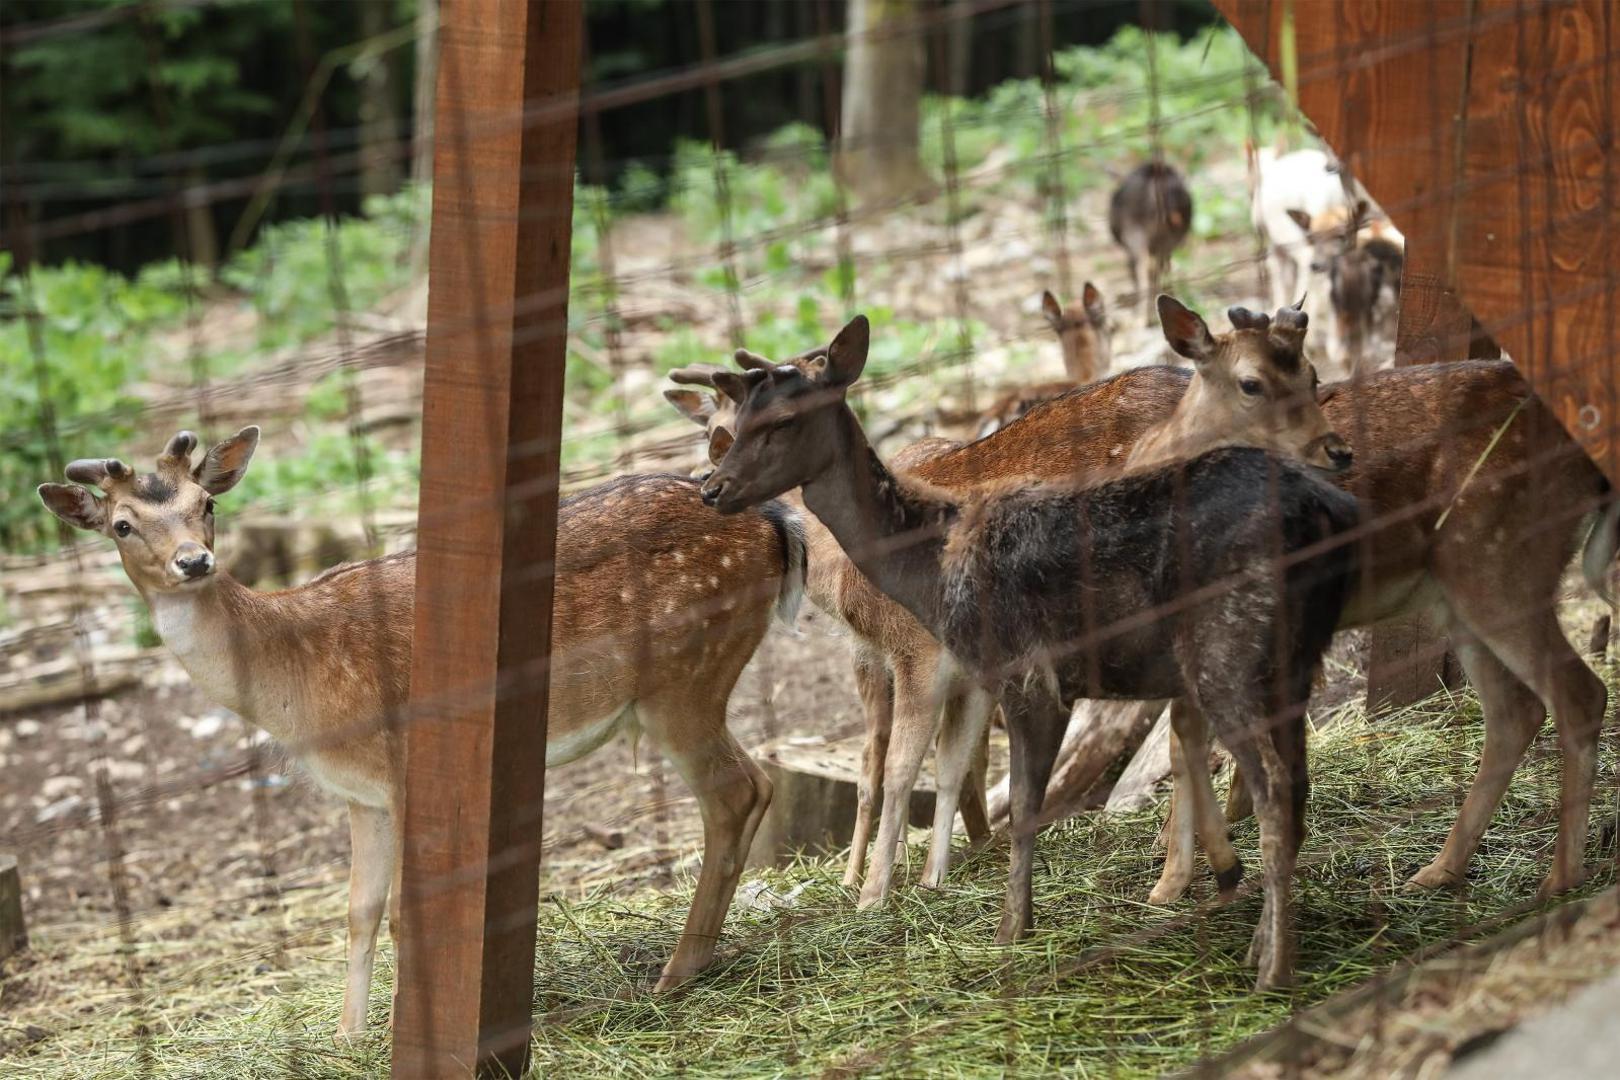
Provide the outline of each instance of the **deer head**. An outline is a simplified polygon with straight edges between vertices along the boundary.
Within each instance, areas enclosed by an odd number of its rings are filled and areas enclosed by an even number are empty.
[[[139,475],[119,459],[84,459],[71,462],[64,471],[71,484],[47,483],[37,490],[46,507],[66,524],[113,538],[127,574],[143,595],[197,587],[210,580],[214,572],[214,497],[232,489],[244,475],[259,439],[259,428],[250,426],[211,448],[194,467],[190,460],[198,439],[189,431],[177,432],[157,459],[155,472]],[[103,493],[99,497],[82,485],[93,485]]]
[[[1350,467],[1352,456],[1349,446],[1329,425],[1319,406],[1317,373],[1302,351],[1308,320],[1302,309],[1303,300],[1270,316],[1234,305],[1228,312],[1232,331],[1214,336],[1203,319],[1171,296],[1158,297],[1158,310],[1166,340],[1177,354],[1195,362],[1197,378],[1175,420],[1198,426],[1196,431],[1181,432],[1182,442],[1256,446],[1336,472]]]
[[[1081,308],[1079,312],[1066,311],[1051,291],[1042,292],[1042,311],[1049,325],[1059,338],[1066,372],[1072,380],[1081,385],[1095,381],[1107,371],[1112,361],[1111,340],[1107,324],[1106,309],[1099,290],[1089,280],[1083,287]]]
[[[669,371],[669,379],[683,387],[706,387],[711,393],[693,389],[673,388],[664,390],[664,397],[683,415],[705,429],[708,459],[711,466],[718,466],[736,438],[737,402],[719,390],[714,379],[715,374],[726,369],[703,365],[693,365]],[[819,346],[780,362],[796,367],[812,378],[819,376],[825,368],[829,346]],[[738,349],[734,355],[735,362],[746,370],[769,370],[778,364],[746,349]],[[712,469],[704,468],[694,473],[704,479]]]
[[[848,388],[865,368],[871,331],[865,315],[856,315],[823,351],[795,359],[802,363],[775,364],[742,350],[736,356],[745,371],[715,371],[712,385],[735,405],[735,440],[701,490],[704,501],[724,513],[735,512],[781,494],[828,470],[845,437],[840,422]]]

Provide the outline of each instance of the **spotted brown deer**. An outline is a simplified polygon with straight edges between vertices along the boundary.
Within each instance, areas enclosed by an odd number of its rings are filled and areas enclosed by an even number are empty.
[[[258,444],[259,430],[250,426],[214,446],[193,466],[196,437],[183,431],[170,440],[153,473],[139,475],[118,459],[74,461],[66,471],[70,484],[44,483],[38,492],[48,508],[68,524],[112,538],[130,579],[150,608],[154,627],[206,696],[261,727],[300,761],[319,784],[348,803],[352,847],[348,917],[348,964],[340,1032],[355,1033],[365,1026],[375,940],[385,903],[396,920],[403,766],[402,712],[408,692],[415,572],[414,552],[336,567],[295,588],[269,593],[251,591],[215,565],[215,500],[239,483]],[[803,583],[806,551],[798,516],[774,501],[742,517],[722,518],[701,503],[696,482],[671,476],[632,476],[615,480],[563,501],[559,513],[547,743],[547,766],[579,759],[619,732],[643,732],[670,758],[698,800],[705,827],[703,866],[685,927],[655,989],[672,989],[709,964],[754,832],[771,798],[771,783],[725,728],[726,701],[775,613],[791,624]]]
[[[983,437],[1006,425],[1042,401],[1103,377],[1112,363],[1112,345],[1103,297],[1090,281],[1084,284],[1080,310],[1066,309],[1052,292],[1044,291],[1042,295],[1042,315],[1060,342],[1066,379],[1019,387],[1004,394],[979,416],[977,435]]]
[[[1007,721],[1013,774],[1012,852],[1006,900],[996,941],[1010,944],[1033,927],[1031,890],[1036,817],[1071,701],[1079,697],[1197,697],[1201,712],[1252,778],[1260,820],[1267,899],[1252,949],[1262,988],[1286,983],[1292,971],[1290,886],[1305,794],[1302,724],[1312,678],[1337,621],[1353,568],[1352,546],[1336,540],[1356,523],[1355,500],[1289,460],[1254,449],[1223,448],[1186,462],[1086,485],[1015,480],[955,491],[889,471],[874,453],[844,396],[864,368],[869,340],[867,321],[858,315],[829,345],[824,366],[811,376],[791,365],[714,374],[715,384],[738,404],[734,444],[703,486],[704,499],[725,513],[742,512],[795,486],[865,576],[930,630],[966,679],[998,700]]]
[[[851,628],[856,638],[855,673],[868,727],[845,885],[861,885],[860,905],[879,903],[890,892],[896,846],[904,836],[904,813],[930,743],[936,750],[936,815],[921,884],[940,886],[948,870],[953,809],[960,804],[970,840],[978,840],[985,831],[982,769],[969,769],[980,753],[990,702],[967,681],[949,677],[939,686],[944,701],[934,700],[941,650],[933,635],[907,611],[877,590],[845,555],[831,534],[812,517],[806,524],[812,553],[808,593],[816,605]],[[1171,297],[1160,299],[1165,329],[1183,335],[1170,343],[1198,363],[1192,388],[1168,417],[1147,418],[1137,410],[1107,408],[1105,396],[1073,439],[1089,439],[1093,455],[1078,472],[1087,475],[1123,468],[1134,447],[1145,442],[1162,461],[1221,445],[1259,445],[1334,469],[1347,463],[1347,450],[1316,410],[1312,369],[1296,359],[1297,337],[1273,336],[1266,317],[1234,307],[1232,333],[1212,335],[1203,320]],[[951,488],[1016,475],[1062,476],[1048,471],[1049,448],[1018,436],[1011,428],[966,446],[931,437],[906,448],[890,461],[895,469]],[[707,430],[710,462],[717,466],[734,438],[736,402],[719,393],[711,397],[690,389],[670,389],[665,397]],[[670,373],[677,382],[713,387],[714,369],[689,368]],[[825,346],[790,360],[812,375],[826,362]],[[869,872],[864,864],[879,790],[882,806]],[[761,370],[775,366],[760,356],[741,350],[737,362]]]

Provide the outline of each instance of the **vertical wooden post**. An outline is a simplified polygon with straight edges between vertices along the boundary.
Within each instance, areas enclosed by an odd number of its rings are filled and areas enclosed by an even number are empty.
[[[545,751],[547,679],[566,321],[582,7],[579,1],[442,0],[412,683],[406,742],[402,917],[392,1071],[394,1078],[523,1072],[529,1048]]]

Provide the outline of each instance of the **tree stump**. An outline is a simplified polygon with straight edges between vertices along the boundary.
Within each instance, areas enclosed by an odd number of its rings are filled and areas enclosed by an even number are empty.
[[[17,860],[15,856],[0,854],[0,962],[26,946],[27,941],[21,897],[21,886]]]
[[[757,832],[748,861],[749,866],[786,865],[796,854],[827,854],[847,848],[853,831],[858,799],[857,783],[864,741],[864,734],[829,742],[788,738],[769,744],[754,754],[774,785],[772,803]],[[908,813],[908,823],[915,828],[931,825],[935,798],[931,766],[925,765],[913,790]]]

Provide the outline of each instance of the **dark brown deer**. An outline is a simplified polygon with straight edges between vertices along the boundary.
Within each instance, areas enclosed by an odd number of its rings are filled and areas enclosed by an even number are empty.
[[[1330,426],[1350,438],[1356,463],[1336,481],[1360,497],[1369,526],[1360,579],[1342,626],[1361,626],[1419,611],[1429,612],[1446,630],[1480,699],[1487,733],[1482,759],[1443,851],[1409,880],[1414,889],[1459,884],[1519,761],[1550,712],[1557,727],[1563,762],[1558,840],[1540,895],[1564,892],[1584,880],[1583,854],[1607,691],[1560,630],[1555,612],[1562,575],[1583,540],[1582,575],[1599,594],[1620,542],[1620,506],[1602,474],[1507,361],[1468,361],[1388,370],[1322,388],[1322,412]],[[1038,407],[993,439],[942,455],[929,466],[928,479],[967,474],[1095,476],[1157,420],[1181,408],[1190,373],[1176,368],[1141,368]],[[1180,896],[1192,877],[1191,857],[1177,859],[1175,842],[1153,899],[1163,903]],[[1197,827],[1198,837],[1224,838],[1225,830],[1211,820]],[[1236,858],[1229,846],[1212,859],[1218,869]],[[1607,504],[1604,515],[1588,528],[1589,514]],[[1228,381],[1224,393],[1235,397],[1243,388]]]
[[[973,683],[995,696],[1005,715],[1011,746],[1013,790],[1012,864],[998,943],[1014,942],[1032,927],[1031,881],[1037,814],[1071,701],[1079,697],[1174,697],[1194,693],[1204,717],[1253,778],[1262,839],[1267,899],[1254,944],[1261,988],[1286,984],[1293,971],[1289,892],[1304,800],[1303,719],[1312,679],[1347,594],[1354,561],[1351,546],[1334,540],[1356,523],[1355,501],[1291,462],[1254,449],[1224,449],[1187,462],[1088,486],[1008,483],[965,494],[890,473],[874,453],[844,396],[865,365],[869,326],[859,315],[832,341],[823,370],[812,378],[791,365],[715,375],[716,386],[739,402],[736,441],[702,488],[705,500],[726,513],[743,511],[795,486],[866,577],[931,631]]]
[[[1124,250],[1135,290],[1136,302],[1140,304],[1148,325],[1152,324],[1154,300],[1173,254],[1190,232],[1193,214],[1193,203],[1182,176],[1175,168],[1162,161],[1155,160],[1140,165],[1127,174],[1111,195],[1109,207],[1109,227],[1114,240]]]
[[[205,696],[263,728],[301,762],[321,786],[347,800],[351,830],[348,963],[340,1032],[364,1029],[376,935],[398,866],[403,768],[401,713],[408,692],[415,572],[414,552],[339,566],[296,588],[266,594],[247,589],[215,566],[215,501],[240,481],[258,444],[259,430],[251,426],[215,446],[193,467],[194,435],[182,431],[170,441],[152,474],[139,475],[118,459],[78,460],[66,469],[72,484],[44,484],[38,494],[58,518],[114,540],[127,574],[151,610],[154,626]],[[686,925],[655,989],[673,989],[709,964],[753,836],[772,796],[768,778],[725,728],[727,699],[775,613],[791,625],[805,576],[805,548],[798,517],[779,503],[763,503],[755,513],[723,519],[702,504],[695,481],[671,476],[623,477],[563,501],[559,514],[547,752],[547,766],[579,759],[621,731],[643,731],[673,762],[700,804],[705,832],[703,865]]]

